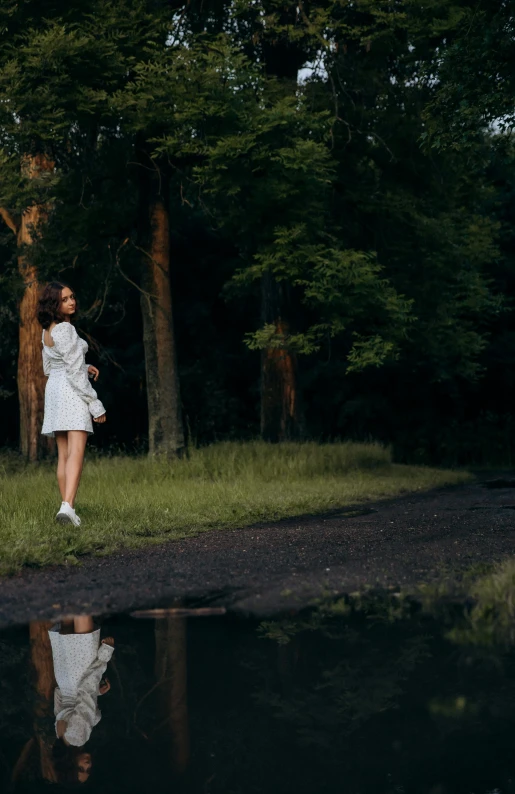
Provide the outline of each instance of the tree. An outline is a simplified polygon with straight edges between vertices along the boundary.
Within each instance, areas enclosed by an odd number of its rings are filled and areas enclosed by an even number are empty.
[[[283,97],[274,80],[264,80],[259,86],[259,92],[239,93],[241,124],[227,134],[209,142],[207,158],[197,171],[206,199],[212,198],[211,208],[221,226],[238,242],[242,264],[227,289],[227,294],[235,296],[259,283],[262,289],[272,278],[274,295],[280,287],[292,295],[297,332],[279,330],[276,322],[265,322],[261,328],[247,335],[248,347],[269,352],[288,350],[288,355],[315,355],[335,337],[344,337],[349,372],[380,364],[396,355],[409,318],[410,302],[397,292],[383,273],[374,251],[348,245],[333,214],[336,163],[330,149],[332,119],[327,108],[313,110],[308,95],[299,89],[297,96]],[[268,437],[277,441],[286,430],[288,412],[281,408],[290,393],[286,357],[283,362],[285,369],[275,396],[263,412],[263,427],[275,409],[275,415]],[[279,312],[279,302],[266,298]]]
[[[38,8],[25,8],[22,28],[14,36],[7,26],[9,58],[0,77],[8,113],[12,146],[23,152],[36,139],[40,148],[51,151],[58,166],[68,168],[76,166],[84,142],[92,139],[97,149],[120,127],[120,116],[113,115],[110,102],[114,92],[132,80],[135,66],[139,61],[144,68],[149,49],[158,42],[164,47],[167,28],[163,18],[163,9],[152,2],[143,5],[130,2],[122,3],[97,4],[87,9],[57,3],[50,14],[43,19],[38,16]],[[143,270],[142,305],[149,399],[149,454],[181,454],[184,445],[172,320],[168,271],[169,251],[166,185],[150,166],[144,140],[142,146],[136,146],[144,175],[140,175],[143,227],[144,266]],[[99,40],[98,29],[110,31],[110,36]],[[36,357],[34,339],[30,338],[30,356]],[[40,411],[31,419],[31,426],[37,427]],[[18,13],[14,6],[5,12],[11,18]],[[26,379],[20,379],[20,390],[26,391]],[[28,355],[20,345],[21,361]],[[39,374],[40,366],[33,370]]]
[[[315,109],[333,108],[332,151],[335,167],[333,217],[340,219],[338,237],[352,249],[373,252],[391,286],[411,303],[411,318],[396,341],[397,360],[384,359],[382,371],[368,368],[355,377],[345,365],[346,346],[336,338],[328,352],[328,363],[317,362],[310,377],[320,394],[316,396],[311,416],[329,409],[337,433],[393,439],[411,455],[437,459],[449,438],[449,427],[442,428],[442,415],[464,419],[468,398],[484,371],[484,356],[490,331],[501,307],[501,299],[490,277],[498,255],[498,224],[490,209],[493,196],[486,173],[489,151],[488,141],[480,140],[466,154],[455,151],[429,151],[420,144],[425,128],[423,113],[439,89],[432,77],[444,39],[431,15],[439,13],[443,30],[453,9],[448,3],[433,3],[428,9],[417,4],[399,4],[394,10],[389,3],[361,1],[342,11],[334,5],[325,19],[325,36],[333,45],[323,50],[323,68],[313,74],[306,89]],[[370,323],[370,313],[364,313],[359,321]]]
[[[3,154],[1,165],[3,172],[3,188],[0,202],[3,220],[16,235],[18,251],[18,267],[24,290],[19,309],[20,319],[18,366],[18,382],[20,409],[20,436],[22,453],[30,460],[34,460],[51,447],[51,442],[41,437],[45,380],[41,364],[41,329],[35,317],[39,290],[39,278],[32,249],[36,240],[41,240],[52,203],[52,192],[57,179],[55,145],[76,121],[80,111],[70,120],[70,108],[73,103],[69,85],[70,67],[80,51],[83,56],[82,66],[92,71],[92,80],[98,77],[98,68],[93,65],[98,55],[98,47],[88,48],[65,12],[62,27],[56,21],[43,18],[39,4],[25,3],[21,9],[18,4],[10,3],[2,7],[0,22],[2,33],[2,60],[0,64],[0,94],[2,98],[1,122]]]
[[[20,448],[23,456],[32,461],[53,450],[56,442],[41,435],[44,409],[44,393],[46,381],[41,364],[41,329],[36,316],[40,288],[39,275],[30,253],[30,248],[42,231],[48,215],[48,204],[37,200],[17,213],[6,205],[0,207],[0,214],[7,226],[15,234],[19,277],[23,284],[23,292],[19,306],[19,348],[17,378],[20,414]],[[24,154],[21,159],[18,181],[24,180],[34,183],[35,191],[40,187],[45,187],[54,171],[54,163],[44,151]],[[15,207],[18,203],[19,195],[12,199]]]
[[[52,744],[54,739],[48,728],[54,721],[54,689],[56,684],[54,674],[54,669],[51,646],[48,632],[52,625],[50,621],[32,621],[29,625],[30,647],[30,664],[32,677],[34,681],[33,706],[33,727],[34,735],[26,742],[14,767],[11,778],[12,783],[17,783],[29,765],[29,761],[35,750],[39,761],[39,772],[42,779],[51,783],[56,783],[57,779],[52,758]]]
[[[56,268],[78,285],[86,307],[81,322],[93,348],[98,333],[112,370],[110,382],[121,441],[146,436],[138,418],[145,415],[143,366],[146,359],[151,454],[180,455],[183,448],[182,411],[201,443],[219,437],[248,437],[259,430],[270,440],[307,435],[392,440],[402,458],[432,460],[476,453],[482,445],[474,424],[484,419],[484,440],[499,416],[497,436],[508,449],[513,385],[510,381],[513,324],[509,310],[512,290],[510,150],[505,137],[488,130],[488,120],[509,119],[509,73],[502,65],[511,45],[508,7],[437,0],[424,4],[375,0],[314,5],[196,3],[178,7],[152,2],[95,3],[87,9],[55,1],[42,17],[33,2],[2,7],[4,47],[0,67],[3,205],[11,217],[37,205],[45,220],[23,251],[42,281]],[[14,235],[4,222],[1,255],[2,376],[7,380],[10,362],[11,283],[17,267]],[[498,36],[502,57],[491,50],[478,71],[478,83],[498,69],[503,103],[491,91],[485,112],[474,92],[473,58]],[[21,176],[23,156],[43,152],[55,169],[35,180]],[[457,119],[445,129],[445,113],[467,94],[466,135],[457,136]],[[140,352],[143,322],[146,353]]]
[[[506,133],[513,130],[515,123],[515,74],[512,66],[515,55],[515,18],[513,2],[506,0],[493,4],[480,0],[462,0],[444,20],[436,22],[440,36],[445,36],[433,74],[436,84],[436,90],[425,111],[427,129],[423,136],[428,145],[437,149],[466,149],[475,145],[488,129]]]

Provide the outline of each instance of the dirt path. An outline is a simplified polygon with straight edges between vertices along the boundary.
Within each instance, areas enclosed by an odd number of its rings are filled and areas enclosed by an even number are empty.
[[[349,592],[363,585],[399,585],[405,587],[484,562],[496,561],[515,554],[515,474],[505,473],[482,475],[472,484],[372,503],[366,508],[347,509],[339,514],[299,517],[268,525],[260,524],[237,530],[215,531],[193,538],[141,550],[121,552],[106,558],[88,558],[78,567],[54,567],[39,571],[25,570],[15,577],[0,579],[0,627],[37,618],[51,618],[63,613],[86,612],[97,614],[126,611],[139,607],[164,605],[175,599],[192,599],[224,605],[236,611],[268,613],[299,605],[326,591]]]

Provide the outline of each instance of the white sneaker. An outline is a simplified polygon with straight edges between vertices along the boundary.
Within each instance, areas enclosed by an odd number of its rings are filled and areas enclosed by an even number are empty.
[[[60,509],[55,518],[56,521],[61,524],[66,524],[70,523],[76,526],[80,526],[80,518],[76,514],[74,508],[71,507],[68,502],[63,501]]]

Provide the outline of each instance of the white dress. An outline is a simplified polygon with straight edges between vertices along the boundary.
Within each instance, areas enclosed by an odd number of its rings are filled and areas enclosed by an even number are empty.
[[[82,430],[93,434],[92,416],[96,418],[105,413],[105,409],[89,381],[85,356],[88,349],[88,343],[79,337],[71,322],[64,321],[56,325],[50,333],[55,344],[52,348],[44,344],[44,330],[42,337],[43,372],[48,376],[45,392],[45,404],[42,434],[53,437],[55,431]]]
[[[100,681],[114,650],[112,646],[100,643],[100,629],[84,634],[59,634],[60,624],[56,624],[49,631],[49,637],[51,642],[55,677],[58,685],[54,693],[54,712],[56,719],[56,733],[58,720],[65,720],[67,725],[64,737],[70,745],[81,747],[88,741],[93,727],[101,720],[101,713],[97,705]]]

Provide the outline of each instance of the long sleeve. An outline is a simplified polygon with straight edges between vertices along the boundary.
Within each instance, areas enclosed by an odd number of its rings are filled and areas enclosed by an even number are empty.
[[[63,699],[61,691],[57,686],[54,691],[54,714],[57,716],[63,709]]]
[[[72,387],[87,404],[90,414],[96,418],[105,413],[105,409],[88,379],[87,368],[84,364],[84,356],[80,339],[75,329],[71,323],[65,321],[55,326],[51,333],[55,346],[56,351],[60,354],[64,362],[68,381]]]
[[[97,657],[93,663],[87,668],[79,682],[78,688],[78,692],[89,692],[98,693],[99,685],[108,663],[111,658],[115,648],[102,642],[98,647]]]
[[[70,745],[82,747],[89,739],[92,729],[101,720],[101,714],[97,704],[100,682],[114,650],[111,646],[101,644],[98,650],[97,657],[84,673],[79,683],[76,695],[72,697],[65,695],[57,688],[54,693],[54,710],[56,721],[63,720],[68,724],[64,735]]]

